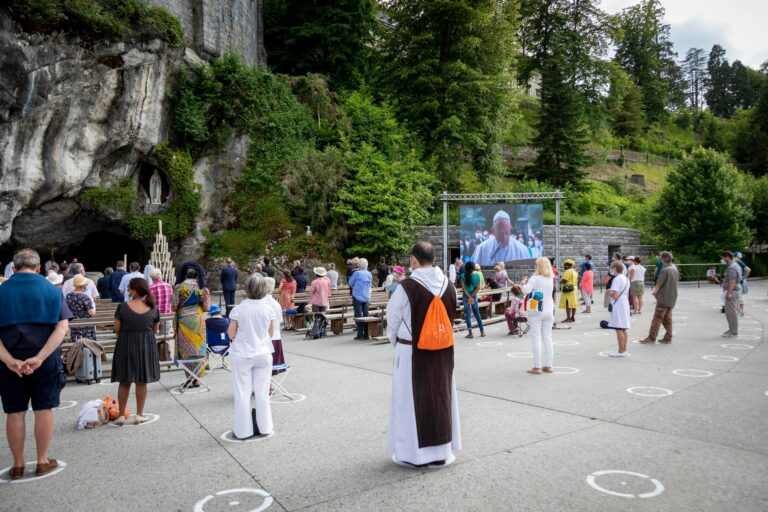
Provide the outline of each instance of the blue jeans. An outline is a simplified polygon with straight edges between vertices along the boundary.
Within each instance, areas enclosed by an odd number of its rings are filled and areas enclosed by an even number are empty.
[[[473,303],[470,307],[467,296],[463,294],[462,298],[464,309],[465,321],[469,330],[472,330],[471,316],[473,313],[479,328],[481,332],[484,332],[484,329],[479,309],[477,298],[473,299]]]
[[[354,318],[369,316],[369,303],[357,300],[353,297]],[[368,338],[368,323],[356,323],[357,329],[357,338]]]

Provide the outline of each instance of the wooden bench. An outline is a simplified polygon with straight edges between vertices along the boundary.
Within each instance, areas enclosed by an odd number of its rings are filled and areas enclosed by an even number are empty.
[[[373,338],[381,336],[384,328],[385,318],[382,314],[382,316],[374,316],[358,317],[353,320],[359,323],[364,323],[368,325],[368,333],[369,337]]]

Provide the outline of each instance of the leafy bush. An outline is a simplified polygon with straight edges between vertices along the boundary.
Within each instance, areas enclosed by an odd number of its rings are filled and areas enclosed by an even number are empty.
[[[142,0],[8,0],[7,7],[9,12],[25,31],[42,33],[63,32],[69,33],[89,41],[118,40],[130,37],[160,38],[166,41],[173,47],[182,47],[184,43],[183,29],[178,19],[161,7],[150,7]]]
[[[106,187],[102,186],[90,189],[83,192],[80,197],[83,202],[87,203],[100,210],[119,214],[117,215],[126,216],[130,214],[137,195],[135,183],[130,178],[126,178],[115,184]]]

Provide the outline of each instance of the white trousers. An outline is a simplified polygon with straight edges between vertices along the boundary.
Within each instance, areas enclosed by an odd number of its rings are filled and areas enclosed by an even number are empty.
[[[585,308],[590,308],[592,304],[592,300],[589,294],[585,290],[581,290],[581,295],[585,303]]]
[[[544,367],[553,367],[553,348],[552,337],[553,317],[541,318],[529,317],[530,330],[532,338],[532,349],[534,361],[534,368],[542,368],[542,346],[544,354]]]
[[[257,424],[261,434],[269,434],[273,432],[273,423],[269,398],[269,391],[272,368],[272,354],[265,354],[253,358],[231,357],[232,378],[234,401],[234,435],[239,438],[253,437],[254,433],[251,411],[251,398],[253,395]]]

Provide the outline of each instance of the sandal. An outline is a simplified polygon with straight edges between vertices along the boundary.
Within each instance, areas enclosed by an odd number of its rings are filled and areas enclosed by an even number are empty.
[[[23,478],[25,470],[25,466],[21,466],[19,467],[11,467],[10,472],[9,472],[11,480],[17,480]]]
[[[549,373],[554,373],[552,367],[545,367],[547,366],[541,368],[542,372]]]
[[[37,464],[35,473],[38,477],[49,473],[58,467],[58,462],[54,459],[49,458],[47,463],[40,464],[40,463]]]
[[[542,370],[538,368],[531,368],[525,371],[529,372],[527,373],[534,374],[541,374],[542,372]]]

